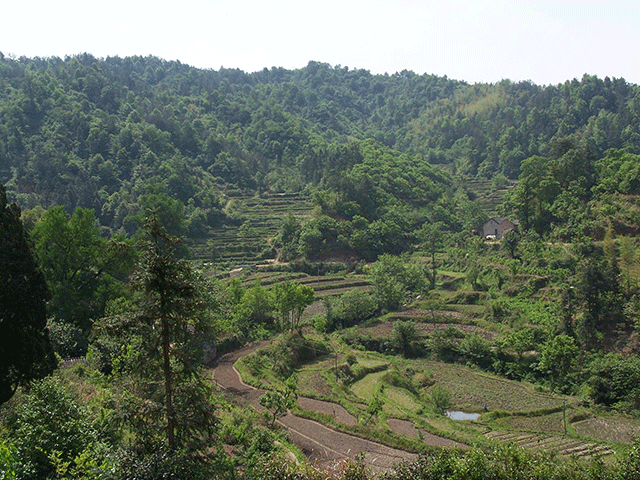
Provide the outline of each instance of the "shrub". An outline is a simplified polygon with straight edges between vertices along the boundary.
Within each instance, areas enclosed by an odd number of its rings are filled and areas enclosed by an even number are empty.
[[[629,406],[637,409],[640,405],[640,358],[632,355],[626,358],[614,353],[610,353],[594,361],[589,367],[590,377],[586,384],[590,387],[591,397],[594,402],[608,406],[616,406],[620,407]]]
[[[388,371],[382,376],[381,380],[387,384],[396,387],[401,388],[414,392],[414,385],[407,371],[402,372],[396,368],[393,368]]]
[[[357,361],[356,354],[350,353],[346,355],[345,360],[346,363],[351,366],[358,362]]]
[[[51,341],[55,350],[61,357],[66,358],[82,356],[86,353],[88,344],[88,333],[76,326],[67,322],[50,319],[47,323],[47,328],[49,329]]]
[[[16,470],[18,466],[18,460],[16,457],[16,450],[14,445],[6,441],[0,441],[0,478],[4,480],[16,480]]]
[[[459,346],[459,349],[464,356],[470,361],[484,368],[491,366],[493,360],[492,353],[489,342],[488,342],[478,335],[474,333],[472,333],[462,340]]]
[[[377,309],[377,301],[370,293],[355,289],[345,293],[338,298],[334,298],[328,297],[325,301],[325,307],[327,308],[326,323],[326,331],[330,332],[339,328],[346,328],[362,322],[372,317]]]
[[[431,396],[434,407],[437,412],[443,414],[446,409],[450,407],[451,403],[451,394],[448,389],[440,385],[435,385],[431,390]]]
[[[414,375],[412,380],[414,388],[414,390],[419,390],[423,388],[428,387],[434,384],[434,378],[432,372],[419,372]]]
[[[415,325],[412,321],[398,321],[394,323],[391,335],[391,341],[396,351],[406,357],[415,357],[420,355],[423,350],[422,340]]]
[[[56,452],[59,459],[63,461],[71,461],[93,443],[97,441],[97,434],[86,410],[77,404],[58,379],[49,377],[32,383],[23,403],[17,407],[15,420],[10,429],[10,434],[15,444],[20,465],[18,478],[44,478],[53,473],[54,467],[50,457]]]
[[[205,480],[211,478],[210,467],[203,457],[188,454],[181,450],[173,450],[165,446],[157,445],[151,449],[135,447],[122,450],[118,455],[118,461],[121,478],[129,480],[150,480],[171,479],[180,480],[188,478],[190,480]]]
[[[270,346],[263,350],[256,352],[255,357],[263,356],[263,359],[256,358],[249,361],[261,364],[255,368],[264,369],[269,363],[275,372],[283,378],[287,378],[293,373],[294,369],[305,363],[312,361],[329,353],[328,347],[321,342],[306,338],[297,332],[289,332],[281,336]]]

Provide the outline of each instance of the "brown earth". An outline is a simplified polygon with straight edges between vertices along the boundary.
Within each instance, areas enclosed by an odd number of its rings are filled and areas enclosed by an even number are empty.
[[[448,447],[464,449],[469,449],[467,445],[454,441],[450,439],[438,436],[424,430],[418,430],[412,422],[405,420],[392,418],[387,420],[387,424],[392,431],[396,433],[414,438],[418,438],[421,437],[427,445],[433,446]]]
[[[488,341],[492,341],[497,335],[497,333],[488,331],[477,326],[451,323],[426,323],[416,322],[415,325],[419,332],[424,336],[428,335],[436,331],[444,331],[452,326],[461,331],[468,333],[474,333]],[[394,322],[392,321],[378,323],[374,325],[366,327],[361,327],[361,331],[376,337],[389,336],[393,330]],[[411,311],[395,313],[396,318],[414,318],[418,317],[417,310],[411,310]]]
[[[340,422],[346,425],[352,426],[357,424],[357,418],[351,414],[341,405],[336,403],[319,400],[306,397],[300,397],[298,400],[298,404],[301,409],[333,416]]]
[[[341,463],[362,453],[364,462],[367,467],[375,471],[388,469],[398,463],[405,461],[412,461],[418,458],[416,454],[397,449],[358,437],[334,430],[315,421],[299,417],[290,413],[277,422],[288,429],[291,437],[296,445],[307,457],[311,462],[322,468],[333,469]],[[259,411],[263,410],[258,401],[264,390],[255,388],[244,383],[234,365],[238,359],[261,347],[265,346],[269,343],[265,341],[255,343],[221,357],[212,370],[212,377],[213,381],[229,392],[242,398]],[[326,409],[335,407],[323,405],[330,402],[309,402],[304,399],[306,405],[313,405]]]
[[[571,424],[579,434],[605,441],[612,442],[632,443],[638,438],[640,438],[640,422],[634,419],[621,419],[592,418]]]

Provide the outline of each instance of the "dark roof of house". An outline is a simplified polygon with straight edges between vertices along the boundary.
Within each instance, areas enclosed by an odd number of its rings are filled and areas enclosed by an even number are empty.
[[[514,220],[512,221],[507,217],[491,217],[485,224],[485,225],[490,222],[493,221],[494,221],[499,224],[500,224],[505,221],[509,221],[513,224],[516,225],[520,224],[518,220]]]

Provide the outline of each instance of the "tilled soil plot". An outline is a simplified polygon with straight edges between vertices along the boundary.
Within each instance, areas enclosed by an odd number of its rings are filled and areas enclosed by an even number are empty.
[[[416,454],[393,448],[358,437],[334,430],[314,421],[289,414],[278,422],[288,429],[294,442],[305,454],[313,464],[330,468],[344,460],[353,458],[358,454],[363,453],[363,461],[370,468],[374,470],[381,470],[388,469],[403,461],[412,461],[418,458]],[[235,369],[234,364],[238,359],[261,347],[268,345],[268,342],[259,342],[222,356],[213,368],[212,375],[212,380],[229,392],[242,398],[259,410],[263,410],[258,401],[264,390],[257,389],[242,382],[239,372]]]
[[[465,444],[460,443],[447,438],[438,436],[424,430],[418,431],[412,421],[390,418],[387,423],[392,431],[399,434],[415,438],[419,438],[421,436],[425,443],[430,446],[453,447],[463,449],[468,449],[469,447]]]
[[[340,422],[346,425],[352,426],[357,424],[357,420],[356,417],[349,413],[343,406],[336,403],[319,400],[306,397],[298,397],[298,404],[301,409],[333,416]]]

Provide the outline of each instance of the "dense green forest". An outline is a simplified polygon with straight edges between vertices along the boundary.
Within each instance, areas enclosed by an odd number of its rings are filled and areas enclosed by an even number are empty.
[[[471,85],[446,78],[404,71],[391,75],[372,75],[367,71],[313,62],[296,71],[274,68],[252,73],[232,69],[202,70],[152,57],[97,58],[87,54],[65,58],[0,58],[0,182],[7,185],[9,199],[17,201],[24,210],[63,204],[70,215],[78,207],[93,209],[103,229],[132,235],[140,226],[141,211],[162,201],[183,212],[184,220],[174,225],[176,233],[205,238],[213,226],[241,221],[225,206],[232,192],[290,192],[318,190],[325,202],[333,199],[334,215],[363,217],[367,224],[401,216],[410,225],[400,225],[403,231],[410,231],[427,218],[443,217],[454,229],[464,221],[451,214],[462,200],[474,200],[450,178],[452,173],[496,179],[497,183],[520,176],[522,161],[533,156],[559,158],[556,144],[569,141],[590,167],[610,149],[622,149],[629,154],[640,154],[640,90],[621,79],[585,77],[554,86],[540,87],[527,82]]]
[[[304,463],[305,456],[280,422],[289,410],[358,437],[369,438],[420,457],[382,473],[383,478],[637,478],[640,425],[640,276],[637,237],[640,232],[640,89],[624,80],[586,76],[548,87],[521,83],[474,84],[405,71],[387,76],[314,62],[294,71],[276,67],[249,74],[235,69],[203,70],[153,57],[97,58],[87,54],[64,58],[13,58],[0,56],[0,268],[4,273],[0,303],[0,446],[0,476],[7,478],[326,478],[365,479],[374,476],[365,456],[346,463],[341,472],[330,473]],[[203,367],[202,351],[224,353],[265,338],[269,344],[236,362],[244,381],[267,390],[256,402],[240,401],[211,382],[211,370]],[[339,405],[356,419],[347,427],[331,417],[302,407],[298,397]],[[497,240],[478,236],[486,219],[498,215],[518,220],[518,227]],[[460,425],[442,415],[449,408],[477,412],[481,420]],[[534,438],[522,449],[494,440],[504,433]],[[444,450],[426,442],[432,434],[465,447]],[[415,438],[393,430],[401,421],[416,425]],[[531,451],[534,442],[557,445],[545,453]]]

